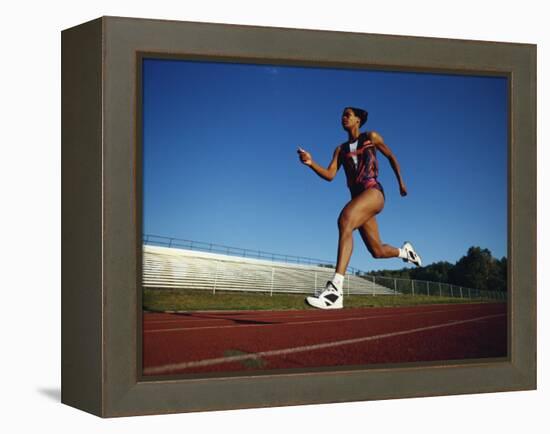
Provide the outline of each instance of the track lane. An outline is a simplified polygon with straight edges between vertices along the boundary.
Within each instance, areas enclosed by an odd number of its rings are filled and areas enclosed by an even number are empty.
[[[469,305],[440,305],[409,308],[347,309],[335,311],[224,312],[194,313],[175,319],[173,314],[144,314],[143,328],[144,374],[162,374],[277,369],[381,363],[392,363],[506,356],[506,304],[473,304]],[[285,350],[316,345],[321,348],[294,352]],[[358,342],[334,346],[326,344],[354,339]],[[198,362],[213,359],[221,362],[203,365]],[[161,325],[157,320],[169,318],[168,324]],[[363,339],[381,335],[390,335],[372,340]],[[458,320],[464,323],[445,326]],[[257,353],[267,353],[255,358]]]

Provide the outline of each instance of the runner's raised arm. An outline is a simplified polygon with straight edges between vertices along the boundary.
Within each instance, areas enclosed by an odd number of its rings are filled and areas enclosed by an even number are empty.
[[[301,162],[312,169],[316,174],[326,181],[331,182],[335,177],[340,167],[339,159],[340,145],[334,151],[332,160],[329,165],[326,169],[314,162],[312,158],[310,153],[299,147],[297,151],[300,157]]]

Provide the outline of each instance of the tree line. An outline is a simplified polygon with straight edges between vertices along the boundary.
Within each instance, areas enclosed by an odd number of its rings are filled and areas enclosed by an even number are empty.
[[[503,257],[499,259],[493,257],[490,251],[476,246],[472,246],[468,250],[467,254],[459,259],[455,264],[445,261],[436,262],[426,266],[413,268],[404,268],[396,270],[379,270],[368,273],[370,275],[409,279],[439,282],[476,289],[488,291],[507,291],[507,258]]]

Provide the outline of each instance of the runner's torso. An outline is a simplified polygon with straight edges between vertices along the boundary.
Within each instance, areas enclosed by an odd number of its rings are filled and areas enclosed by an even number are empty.
[[[367,133],[361,133],[357,139],[357,146],[351,146],[355,141],[348,141],[340,145],[340,151],[339,156],[341,164],[344,168],[347,180],[347,185],[350,190],[360,186],[367,187],[367,185],[377,183],[378,171],[378,163],[376,155],[376,147],[368,137]]]

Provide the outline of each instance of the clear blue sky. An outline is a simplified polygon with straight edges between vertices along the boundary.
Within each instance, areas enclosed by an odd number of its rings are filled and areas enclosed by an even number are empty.
[[[335,260],[338,236],[336,221],[341,209],[350,198],[342,168],[332,183],[325,182],[297,159],[296,148],[300,146],[311,152],[314,160],[325,166],[329,163],[335,147],[348,138],[340,123],[344,106],[356,106],[369,110],[369,119],[363,129],[378,131],[398,158],[409,195],[403,199],[388,161],[379,153],[381,182],[386,191],[386,206],[377,218],[383,242],[399,247],[405,239],[412,241],[426,264],[442,260],[455,262],[473,245],[489,248],[495,257],[505,256],[507,243],[507,78],[394,72],[146,59],[143,66],[143,200],[143,232],[281,253]],[[405,265],[398,259],[372,259],[357,233],[350,265],[363,270],[400,268]]]

